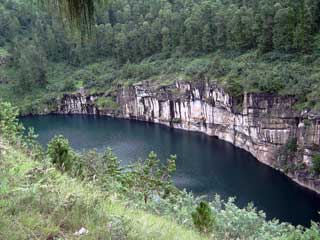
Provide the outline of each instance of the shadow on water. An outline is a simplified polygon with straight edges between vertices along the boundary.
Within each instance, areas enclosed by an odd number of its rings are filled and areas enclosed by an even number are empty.
[[[311,220],[320,220],[318,213],[320,209],[320,197],[316,194],[299,186],[281,173],[260,163],[250,154],[230,144],[204,134],[168,128],[160,125],[127,120],[114,119],[109,117],[48,115],[22,118],[22,122],[27,126],[33,126],[39,135],[39,141],[45,145],[55,134],[62,134],[70,140],[74,148],[78,150],[95,148],[100,151],[110,146],[125,165],[137,159],[146,157],[150,151],[155,151],[164,162],[170,154],[177,154],[177,171],[174,177],[175,184],[180,188],[184,188],[198,195],[206,195],[211,199],[216,193],[225,198],[232,196],[236,197],[238,206],[243,207],[252,201],[258,209],[266,212],[268,219],[277,218],[283,221],[309,226]]]

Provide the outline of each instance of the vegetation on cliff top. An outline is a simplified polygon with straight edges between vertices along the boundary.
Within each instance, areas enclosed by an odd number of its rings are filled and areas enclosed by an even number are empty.
[[[320,47],[319,34],[319,0],[253,1],[223,0],[197,1],[191,2],[186,0],[170,1],[136,1],[116,0],[96,10],[95,24],[92,28],[92,39],[84,41],[70,33],[68,28],[64,28],[60,18],[53,11],[49,14],[26,1],[0,0],[0,46],[8,51],[12,57],[11,63],[0,70],[1,77],[9,79],[8,84],[0,86],[0,95],[15,102],[26,112],[39,111],[47,106],[50,101],[65,92],[73,92],[83,87],[92,92],[110,92],[120,86],[147,79],[163,85],[177,80],[192,80],[201,77],[216,81],[222,85],[234,95],[241,95],[244,91],[261,92],[273,92],[296,95],[299,101],[298,108],[319,109],[319,51]]]
[[[96,104],[117,110],[117,104],[113,101],[112,94],[120,85],[128,85],[143,80],[149,80],[161,85],[169,84],[177,80],[190,81],[200,79],[215,81],[222,85],[236,97],[246,91],[257,92],[272,92],[295,95],[298,99],[297,108],[320,109],[320,81],[319,62],[320,36],[319,29],[320,17],[319,0],[254,1],[225,0],[193,1],[184,0],[170,1],[137,1],[115,0],[97,10],[93,20],[94,1],[83,1],[85,8],[80,8],[79,1],[54,1],[57,6],[64,5],[63,12],[81,33],[92,31],[93,39],[78,38],[63,26],[60,13],[43,11],[28,1],[0,0],[0,57],[10,57],[10,63],[0,66],[0,97],[14,101],[24,113],[40,112],[49,107],[53,100],[65,93],[73,92],[84,88],[91,93],[102,93],[108,98],[99,98]],[[256,210],[251,203],[246,209],[237,208],[232,198],[224,202],[218,195],[211,203],[202,202],[191,194],[177,189],[171,182],[171,175],[175,168],[175,157],[170,155],[167,166],[160,166],[156,153],[151,153],[145,161],[123,168],[109,148],[103,155],[93,151],[78,153],[71,149],[68,140],[61,136],[53,138],[45,150],[39,145],[32,130],[27,133],[17,120],[18,111],[7,103],[0,101],[0,239],[78,239],[78,233],[85,239],[262,239],[296,239],[320,239],[319,224],[313,222],[310,228],[296,227],[276,220],[267,221],[264,213]],[[313,158],[315,171],[319,173],[319,156]],[[293,154],[294,149],[288,148],[285,154]]]

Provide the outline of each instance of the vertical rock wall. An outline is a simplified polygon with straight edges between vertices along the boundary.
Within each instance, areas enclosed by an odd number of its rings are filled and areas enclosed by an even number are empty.
[[[94,103],[95,97],[82,94],[66,96],[62,100],[58,110],[59,113],[93,114],[110,115],[117,117],[153,122],[185,130],[202,132],[211,136],[215,136],[247,151],[254,155],[259,161],[283,171],[294,180],[300,184],[316,191],[320,192],[320,178],[310,173],[310,169],[312,157],[315,153],[320,151],[320,117],[309,113],[301,114],[293,110],[296,100],[292,97],[261,93],[251,94],[245,94],[241,102],[236,101],[220,87],[214,84],[203,82],[189,83],[178,82],[173,85],[161,87],[153,86],[147,82],[140,83],[132,86],[119,89],[117,97],[117,101],[121,108],[119,112],[113,113],[107,109],[99,109]],[[296,154],[289,159],[288,168],[279,162],[279,151],[292,139],[296,139],[298,148]]]

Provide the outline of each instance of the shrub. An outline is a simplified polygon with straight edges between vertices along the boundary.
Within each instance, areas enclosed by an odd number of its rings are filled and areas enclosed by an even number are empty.
[[[244,91],[244,88],[241,82],[235,77],[231,77],[228,82],[228,85],[225,86],[226,90],[233,96],[236,97],[241,96]]]
[[[18,114],[18,109],[12,106],[10,103],[6,102],[1,102],[1,99],[0,101],[0,136],[4,137],[7,140],[11,142],[16,142],[18,137],[21,136],[22,133],[24,129],[22,125],[19,123],[17,118]]]
[[[212,67],[211,62],[209,59],[197,59],[193,61],[185,68],[185,73],[192,76],[194,75],[207,73],[210,69]]]
[[[286,166],[288,163],[288,162],[292,160],[296,155],[297,149],[298,151],[297,138],[295,137],[291,138],[289,138],[287,142],[282,146],[279,148],[278,155],[278,162],[280,165],[280,167]],[[290,170],[289,168],[288,170]]]
[[[102,109],[118,110],[120,107],[120,105],[111,97],[99,97],[96,101],[97,106]]]
[[[193,222],[195,226],[200,232],[207,233],[211,232],[213,230],[214,220],[213,214],[211,208],[207,202],[202,201],[196,209],[196,211],[192,213],[192,216]]]
[[[313,164],[313,168],[314,172],[318,173],[319,175],[320,171],[320,154],[317,154],[313,156],[312,160]]]
[[[296,152],[297,150],[297,146],[298,148],[297,143],[297,138],[290,138],[287,143],[286,146],[289,152],[292,153]]]
[[[121,76],[124,79],[137,79],[142,80],[147,79],[154,75],[158,74],[159,72],[158,66],[152,63],[147,63],[135,64],[127,63],[129,64],[125,64],[122,69]]]
[[[179,118],[173,118],[172,121],[172,123],[179,124],[177,123],[181,123],[181,119]]]
[[[52,163],[58,167],[58,169],[62,170],[63,171],[67,171],[71,170],[76,157],[75,154],[71,148],[69,142],[64,136],[60,135],[57,135],[59,136],[55,136],[48,144],[48,147],[47,152],[50,159]]]
[[[165,197],[173,191],[173,185],[171,180],[172,174],[176,169],[175,161],[177,156],[171,155],[167,161],[167,165],[160,165],[160,161],[157,156],[158,155],[151,151],[147,158],[144,162],[136,164],[133,171],[134,175],[133,176],[134,186],[136,190],[142,192],[144,197],[144,202],[147,203],[149,198],[153,193],[162,194],[163,197]]]
[[[107,149],[104,154],[103,153],[102,159],[106,165],[106,170],[108,174],[112,177],[114,177],[120,174],[121,172],[120,163],[117,158],[112,151],[112,149],[111,148],[107,148]]]

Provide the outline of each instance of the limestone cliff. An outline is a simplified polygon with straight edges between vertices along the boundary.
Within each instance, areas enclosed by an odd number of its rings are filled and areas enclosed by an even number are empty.
[[[178,82],[173,85],[159,87],[145,82],[119,89],[116,100],[121,108],[116,111],[106,108],[100,109],[95,103],[96,98],[104,96],[86,96],[84,92],[70,96],[66,95],[59,106],[58,113],[97,114],[154,122],[177,128],[193,131],[198,131],[232,143],[236,146],[246,150],[252,154],[260,161],[275,168],[280,169],[298,183],[320,193],[320,178],[311,173],[312,157],[315,153],[320,151],[320,117],[306,112],[302,114],[294,110],[293,106],[296,101],[294,97],[262,93],[244,94],[243,99],[234,99],[216,84],[209,84],[202,81],[197,83],[190,83]],[[296,149],[287,151],[287,144],[295,140]]]

